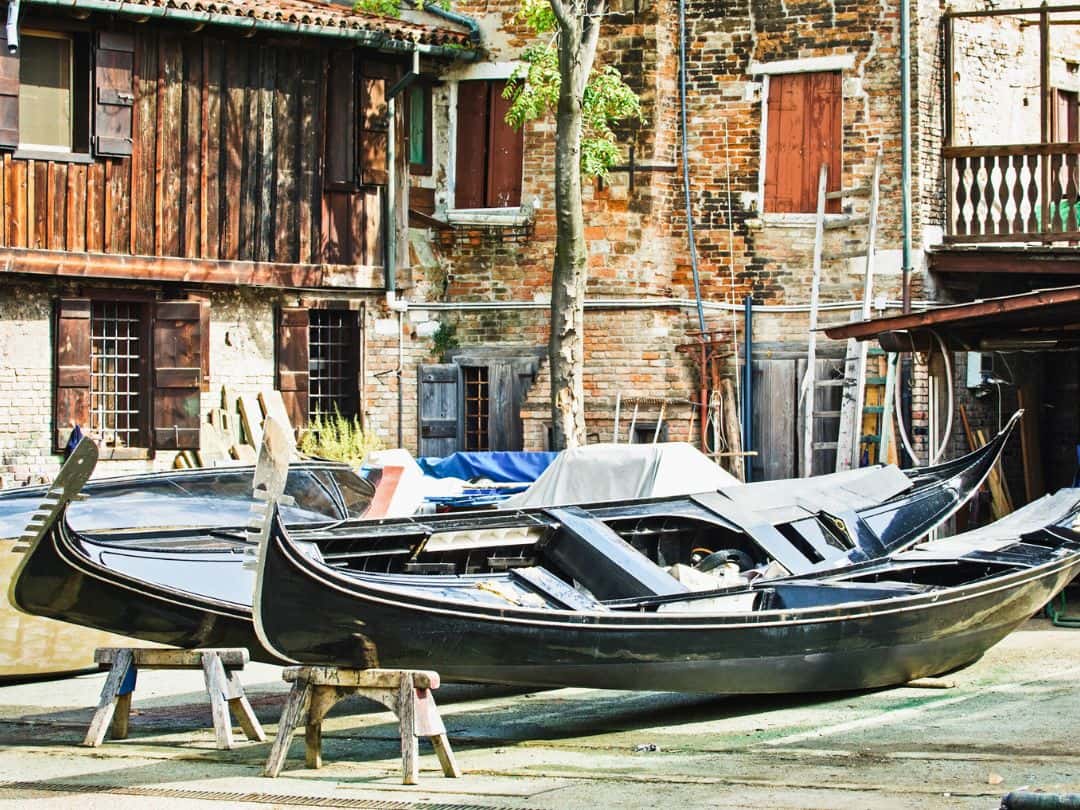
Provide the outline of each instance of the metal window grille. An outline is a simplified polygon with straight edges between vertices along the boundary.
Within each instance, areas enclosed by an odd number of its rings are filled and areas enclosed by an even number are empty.
[[[136,446],[140,445],[142,404],[142,382],[141,365],[143,325],[141,304],[127,302],[93,302],[92,307],[91,344],[90,427],[108,446]]]
[[[489,451],[488,417],[489,409],[488,369],[484,366],[468,367],[463,368],[464,386],[464,412],[465,424],[464,429],[465,451]]]
[[[337,412],[349,418],[356,416],[357,383],[354,358],[357,352],[355,337],[356,313],[346,310],[313,309],[309,313],[309,415],[331,415]]]

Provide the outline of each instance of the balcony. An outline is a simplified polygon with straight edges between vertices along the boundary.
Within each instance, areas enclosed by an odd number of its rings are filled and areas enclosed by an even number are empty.
[[[944,147],[947,188],[946,244],[969,243],[1031,243],[1080,242],[1080,142],[1012,145]]]

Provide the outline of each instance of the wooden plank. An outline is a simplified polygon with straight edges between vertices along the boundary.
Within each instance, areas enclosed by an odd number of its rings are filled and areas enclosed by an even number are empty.
[[[991,508],[995,521],[1011,513],[1014,509],[1010,493],[1002,472],[1000,456],[990,471],[987,481],[991,494]],[[973,450],[985,445],[987,441],[983,429],[975,429],[974,434],[974,441]]]
[[[203,62],[204,52],[202,38],[185,40],[183,47],[182,118],[184,135],[182,145],[182,177],[179,213],[182,227],[182,255],[189,257],[200,256],[201,233],[200,226],[202,207],[203,107]]]
[[[7,155],[0,153],[0,214],[4,217],[0,224],[0,246],[6,245],[8,237],[8,228],[7,223],[10,223],[11,213],[8,202],[9,176],[8,170],[9,166],[6,161]]]
[[[224,53],[224,73],[222,91],[223,98],[221,114],[221,140],[223,168],[223,198],[221,202],[222,218],[221,248],[220,255],[226,259],[235,259],[239,257],[241,196],[241,177],[246,133],[245,120],[245,88],[247,73],[247,50],[231,45]]]
[[[90,252],[104,252],[104,167],[102,163],[96,162],[87,167],[86,178],[86,250]]]
[[[796,476],[796,430],[795,409],[791,406],[798,394],[798,382],[796,376],[796,362],[792,360],[760,359],[752,362],[755,406],[753,416],[755,442],[759,453],[753,464],[755,480],[777,480]],[[737,414],[733,386],[729,378],[721,381],[721,393],[724,399],[724,416],[730,415],[735,424],[727,426],[730,453],[742,448],[730,446],[732,429],[738,434]],[[742,469],[744,465],[741,457],[731,456],[734,469]]]
[[[78,251],[86,251],[86,246],[88,202],[86,197],[88,168],[86,165],[74,164],[68,170],[67,209],[67,233],[66,242],[67,250]]]
[[[267,48],[259,49],[259,105],[258,120],[259,142],[258,187],[258,217],[256,222],[255,257],[256,261],[270,261],[272,254],[272,227],[274,219],[275,141],[275,125],[274,114],[276,63],[276,51]]]
[[[220,167],[222,151],[221,134],[221,101],[223,78],[222,73],[225,55],[223,44],[215,39],[206,43],[204,70],[205,129],[204,136],[204,178],[203,187],[205,210],[201,231],[203,238],[201,255],[207,258],[217,258],[221,255],[220,248],[221,230]]]
[[[416,719],[415,714],[415,705],[414,684],[411,674],[406,674],[399,682],[398,706],[399,728],[402,757],[402,778],[403,784],[412,785],[418,783],[419,771],[419,759],[418,739],[415,732]]]
[[[309,682],[313,684],[346,687],[356,687],[380,689],[397,689],[403,675],[409,673],[412,677],[412,683],[417,688],[439,689],[440,679],[437,672],[430,670],[404,670],[373,668],[369,669],[342,668],[330,666],[294,666],[283,669],[282,678],[287,682]]]
[[[25,161],[13,161],[10,155],[5,155],[5,163],[9,168],[9,175],[11,182],[12,195],[8,197],[12,213],[10,221],[9,244],[13,247],[29,247],[28,228],[28,168]]]
[[[98,747],[103,743],[115,712],[117,696],[129,669],[132,665],[132,649],[125,648],[118,651],[103,685],[98,704],[82,744],[89,747]]]
[[[292,424],[281,391],[274,389],[259,391],[258,401],[265,418],[273,418],[281,424],[293,447],[295,447],[295,431]]]
[[[290,743],[295,730],[303,723],[308,713],[314,687],[307,681],[297,681],[292,687],[282,712],[278,725],[278,731],[268,756],[263,775],[275,779],[280,773],[286,760]]]
[[[299,159],[297,183],[297,260],[302,263],[315,262],[314,249],[316,242],[313,212],[316,208],[315,187],[315,174],[319,156],[319,145],[321,141],[321,127],[315,126],[320,120],[318,109],[321,96],[318,78],[321,63],[313,59],[305,59],[303,77],[300,84],[299,103]]]
[[[206,688],[210,701],[217,748],[227,750],[233,748],[233,740],[231,718],[225,695],[228,688],[225,672],[220,657],[213,652],[203,652],[201,656]]]
[[[159,187],[159,209],[156,225],[160,228],[158,255],[181,256],[181,218],[180,213],[181,199],[182,147],[181,135],[183,96],[183,51],[180,40],[163,36],[159,41],[159,108],[158,113],[159,123],[158,151],[160,159],[156,181]]]
[[[227,669],[241,669],[251,660],[247,649],[238,647],[191,649],[166,649],[146,648],[106,647],[96,649],[94,653],[94,662],[100,665],[110,665],[130,654],[130,658],[138,669],[202,669],[202,653],[211,651],[217,655]]]
[[[258,192],[260,165],[260,148],[259,107],[261,95],[259,89],[260,75],[260,62],[256,51],[249,50],[247,88],[245,92],[246,105],[244,131],[244,144],[241,183],[240,241],[240,258],[252,260],[257,260],[256,239],[256,223],[259,215],[258,200]]]
[[[131,169],[130,158],[109,161],[109,185],[110,209],[113,213],[112,222],[112,232],[108,242],[109,252],[120,254],[127,253],[130,243],[130,219],[131,203],[130,199]]]
[[[150,255],[156,252],[157,217],[159,204],[157,182],[159,158],[158,143],[158,90],[159,62],[157,46],[157,37],[141,31],[136,40],[135,60],[138,67],[135,84],[133,163],[132,207],[133,211],[132,252],[137,255]]]
[[[255,395],[248,393],[238,395],[238,408],[246,442],[254,448],[258,448],[262,442],[262,427],[263,415]]]
[[[244,464],[251,465],[255,465],[257,458],[257,452],[255,448],[248,444],[238,443],[230,446],[230,452],[234,458],[240,461]]]
[[[298,116],[299,112],[298,96],[300,67],[297,61],[297,51],[291,50],[281,52],[277,65],[277,75],[275,93],[275,171],[274,224],[272,256],[275,261],[293,262],[297,260],[297,229],[296,220]]]
[[[230,711],[233,717],[240,726],[249,740],[258,741],[266,741],[265,733],[249,701],[244,693],[236,671],[226,671],[227,689],[226,695]]]
[[[30,214],[33,218],[34,234],[31,246],[44,249],[49,249],[49,227],[51,223],[48,206],[50,181],[49,163],[38,161],[31,161],[34,168],[32,184],[33,203],[29,208]]]

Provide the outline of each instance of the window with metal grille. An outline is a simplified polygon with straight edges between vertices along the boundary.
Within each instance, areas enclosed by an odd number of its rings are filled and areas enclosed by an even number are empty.
[[[357,323],[357,313],[349,310],[311,309],[309,315],[309,415],[331,416],[336,412],[351,419],[357,415],[357,359],[359,352],[356,339]]]
[[[488,428],[489,404],[488,368],[484,366],[467,366],[463,368],[464,392],[464,442],[466,451],[486,451],[490,449]]]
[[[92,305],[91,328],[90,428],[109,447],[135,447],[144,445],[143,392],[144,388],[143,357],[145,350],[145,313],[143,305],[133,302],[94,301]]]

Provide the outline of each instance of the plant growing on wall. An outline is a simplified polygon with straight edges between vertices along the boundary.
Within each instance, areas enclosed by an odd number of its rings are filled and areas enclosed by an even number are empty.
[[[517,127],[554,110],[556,118],[555,188],[556,242],[552,273],[551,316],[549,359],[551,366],[551,400],[554,450],[577,446],[585,442],[583,375],[584,355],[584,303],[587,275],[581,176],[604,176],[619,156],[612,125],[620,120],[641,119],[640,101],[614,67],[594,67],[600,26],[605,6],[604,0],[523,0],[518,15],[535,33],[548,38],[523,52],[524,65],[515,72],[505,91],[511,104],[506,121]]]

